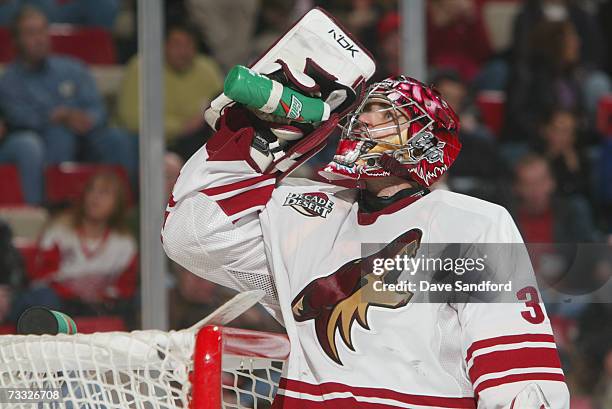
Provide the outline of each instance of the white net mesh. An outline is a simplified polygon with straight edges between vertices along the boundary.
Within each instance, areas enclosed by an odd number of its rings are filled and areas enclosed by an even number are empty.
[[[224,370],[222,380],[222,399],[224,408],[269,408],[278,387],[281,375],[282,367],[282,361],[266,360],[262,359],[250,360],[252,359],[244,360],[240,359],[240,365],[237,366],[233,356],[231,360],[224,356]],[[229,360],[229,367],[225,367]]]
[[[124,409],[129,408],[164,409],[189,407],[192,388],[190,377],[193,372],[193,357],[196,332],[189,330],[166,332],[154,331],[114,332],[85,335],[0,336],[0,388],[6,388],[0,407],[13,409],[50,408]],[[278,386],[283,361],[257,357],[244,357],[232,350],[232,355],[223,355],[222,391],[218,391],[223,401],[222,407],[235,408],[264,408],[269,407]],[[8,400],[5,392],[17,389],[47,391],[59,391],[61,404]]]

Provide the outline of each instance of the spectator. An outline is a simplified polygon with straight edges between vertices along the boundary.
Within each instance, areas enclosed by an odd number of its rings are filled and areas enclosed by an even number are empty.
[[[603,369],[598,383],[595,388],[595,400],[600,407],[606,409],[612,408],[612,346],[608,345],[609,348],[603,360]]]
[[[600,26],[596,18],[579,6],[576,1],[566,0],[527,0],[517,15],[514,22],[512,46],[515,60],[519,61],[529,57],[529,45],[532,30],[543,22],[556,22],[569,21],[576,31],[581,64],[594,68],[600,68],[605,52],[605,45]]]
[[[376,47],[380,56],[377,63],[379,65],[374,81],[379,81],[392,76],[400,75],[400,48],[401,50],[399,27],[400,29],[400,15],[395,11],[391,11],[384,15],[377,24],[377,33],[378,43]]]
[[[603,217],[607,226],[607,232],[612,235],[612,138],[609,138],[601,144],[601,154],[599,162],[596,167],[596,171],[598,175],[597,192],[601,201]]]
[[[376,42],[376,35],[377,25],[385,11],[392,10],[397,10],[398,5],[393,2],[370,0],[354,0],[343,3],[351,8],[343,14],[338,14],[339,19],[346,25],[347,30],[351,33],[369,50],[371,50],[382,44]],[[336,3],[339,7],[342,3],[342,1]],[[335,8],[333,14],[337,16]],[[392,15],[398,13],[388,13]]]
[[[601,94],[610,91],[610,82],[603,74],[589,70],[586,66],[581,66],[580,51],[580,42],[573,24],[569,21],[553,22],[543,21],[533,29],[526,58],[515,65],[507,88],[506,121],[504,135],[507,140],[516,142],[535,141],[537,136],[537,126],[546,114],[557,108],[577,112],[579,122],[585,122],[588,113],[594,116],[598,98]]]
[[[555,196],[556,184],[547,161],[543,157],[533,154],[527,154],[520,159],[515,166],[515,175],[514,190],[517,202],[514,210],[514,214],[517,224],[523,235],[525,242],[530,243],[566,243],[599,242],[603,240],[603,236],[598,232],[593,223],[590,209],[586,201],[579,197],[561,197]]]
[[[462,132],[481,139],[494,139],[495,137],[481,122],[479,111],[473,102],[473,99],[469,92],[467,84],[461,77],[457,71],[451,70],[444,70],[438,72],[434,77],[432,83],[453,109],[460,117],[461,127]]]
[[[0,324],[10,321],[15,321],[11,313],[11,306],[16,294],[20,292],[25,283],[25,274],[22,261],[20,255],[12,243],[12,233],[10,228],[7,224],[0,220]]]
[[[248,60],[255,28],[256,19],[260,2],[256,0],[186,0],[185,5],[189,15],[193,22],[198,28],[206,42],[212,50],[212,54],[216,61],[226,70],[237,64],[245,64]]]
[[[590,300],[589,293],[594,284],[593,263],[591,258],[584,260],[577,256],[576,243],[602,242],[605,238],[594,225],[589,204],[581,197],[555,195],[555,182],[548,163],[543,157],[530,153],[519,159],[515,166],[514,190],[516,199],[513,215],[525,242],[529,244],[529,254],[536,274],[540,282],[543,297],[551,314],[557,314],[567,317],[575,317],[585,308],[583,302],[564,303],[564,294],[571,296],[579,294],[587,295],[581,300]],[[594,257],[599,257],[595,251]]]
[[[460,137],[463,146],[462,151],[449,171],[449,184],[455,189],[488,200],[503,202],[509,198],[504,197],[505,190],[500,188],[500,181],[507,176],[507,171],[501,158],[495,137],[491,133],[480,121],[479,112],[469,96],[467,85],[455,71],[441,71],[433,78],[433,84],[459,116],[461,124]]]
[[[609,47],[612,45],[612,25],[608,23],[612,20],[612,2],[607,1],[597,4],[597,16],[599,20],[599,24],[602,29],[603,33],[603,44]],[[605,60],[602,68],[607,72],[608,76],[612,76],[612,52],[608,52],[605,56]]]
[[[165,134],[168,147],[188,159],[204,142],[205,127],[202,110],[208,103],[222,91],[223,78],[219,68],[213,60],[205,56],[197,54],[195,32],[187,26],[171,25],[166,32],[165,51],[166,63],[164,72],[165,90]],[[129,132],[137,133],[139,121],[138,86],[138,72],[139,58],[135,56],[127,66],[118,97],[118,116],[121,123]]]
[[[137,31],[138,26],[137,19],[136,0],[123,0],[120,5],[113,31],[113,37],[117,53],[117,59],[119,64],[124,65],[137,53],[138,46]]]
[[[555,180],[557,191],[560,195],[567,195],[580,194],[586,198],[590,197],[590,172],[588,159],[584,151],[580,150],[577,145],[577,125],[575,116],[571,111],[555,110],[547,119],[540,130],[542,146],[542,152],[549,160]]]
[[[485,28],[478,8],[473,0],[430,0],[428,4],[427,27],[427,47],[429,64],[437,68],[453,69],[459,72],[463,79],[471,81],[479,71],[483,63],[487,60],[491,53],[491,48],[487,32]]]
[[[0,112],[0,163],[10,163],[17,167],[19,172],[21,185],[25,200],[28,204],[36,206],[41,204],[43,193],[43,175],[44,149],[43,144],[38,135],[30,131],[25,130],[21,131],[9,132]]]
[[[136,287],[137,273],[137,248],[135,240],[127,230],[125,221],[126,211],[126,193],[120,179],[112,172],[102,172],[97,174],[88,182],[80,200],[70,211],[56,219],[42,235],[33,273],[33,288],[22,302],[21,310],[33,305],[45,304],[49,307],[55,307],[73,315],[107,314],[112,313],[127,314]]]
[[[108,29],[112,29],[119,9],[120,0],[70,0],[66,1],[48,0],[4,0],[0,2],[0,25],[8,25],[19,11],[25,5],[30,5],[36,7],[42,11],[51,22],[90,26],[100,26]]]
[[[38,133],[44,142],[44,154],[46,163],[51,164],[77,160],[79,149],[83,151],[83,159],[123,165],[133,177],[135,176],[137,152],[135,139],[117,129],[106,127],[106,111],[92,77],[84,65],[70,58],[50,55],[50,43],[47,19],[39,10],[27,6],[18,13],[13,26],[13,33],[18,50],[18,59],[9,65],[0,80],[0,107],[3,111],[9,128],[15,130],[26,130]]]
[[[585,370],[582,374],[582,382],[587,392],[593,395],[597,402],[597,408],[608,409],[612,403],[610,392],[610,384],[612,380],[612,328],[609,324],[612,317],[612,309],[608,299],[604,302],[589,304],[579,318],[577,335],[575,343],[581,357],[584,361]]]
[[[324,7],[327,10],[342,23],[346,30],[366,48],[374,53],[377,63],[381,63],[380,48],[387,46],[380,38],[385,36],[381,31],[381,26],[389,25],[389,18],[386,16],[392,16],[391,20],[396,18],[399,22],[399,16],[397,12],[398,6],[398,1],[376,0],[294,0],[295,5],[290,18],[295,21],[313,7],[318,6]],[[377,71],[381,69],[380,64]],[[379,71],[376,75],[380,75]]]
[[[280,38],[285,31],[290,28],[293,23],[291,17],[295,4],[295,0],[263,0],[260,7],[258,27],[255,37],[252,43],[252,48],[250,56],[255,59],[265,53],[266,50]]]

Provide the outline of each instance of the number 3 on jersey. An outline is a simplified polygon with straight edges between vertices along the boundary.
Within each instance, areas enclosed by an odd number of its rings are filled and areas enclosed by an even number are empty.
[[[545,317],[540,302],[539,296],[536,288],[532,286],[528,286],[518,291],[516,295],[519,300],[524,301],[526,306],[530,310],[524,310],[520,313],[524,319],[530,323],[535,324],[539,324],[543,322]]]

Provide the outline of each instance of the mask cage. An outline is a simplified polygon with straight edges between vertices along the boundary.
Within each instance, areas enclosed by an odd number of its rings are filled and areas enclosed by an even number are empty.
[[[360,141],[359,147],[361,152],[352,162],[361,159],[365,161],[365,168],[377,168],[381,153],[367,153],[378,144],[384,144],[390,148],[385,152],[404,164],[414,164],[421,160],[422,156],[415,157],[415,148],[409,145],[411,141],[416,141],[422,133],[433,130],[434,120],[417,102],[401,93],[401,98],[408,101],[401,104],[397,103],[388,96],[393,93],[398,93],[391,84],[382,84],[372,85],[367,91],[365,96],[353,113],[347,115],[339,126],[342,131],[340,139],[356,141]],[[359,119],[364,112],[385,112],[391,110],[395,112],[393,125],[372,128],[367,124]],[[387,131],[395,128],[400,144],[395,143],[376,137],[376,133]],[[376,102],[388,105],[388,107],[373,111],[365,110],[367,105]],[[414,133],[410,135],[412,125],[421,121],[421,127]],[[408,134],[405,141],[402,132],[408,127]],[[338,157],[337,161],[342,164],[351,165]]]

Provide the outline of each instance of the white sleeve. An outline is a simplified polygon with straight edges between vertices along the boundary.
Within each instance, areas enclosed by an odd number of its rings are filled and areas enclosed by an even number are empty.
[[[267,293],[262,303],[275,318],[280,320],[280,312],[274,281],[268,266],[258,214],[265,206],[275,188],[276,176],[263,174],[252,166],[244,156],[245,151],[240,149],[241,140],[222,143],[210,140],[221,147],[216,151],[206,144],[184,165],[167,208],[162,234],[163,245],[168,257],[198,276],[238,291],[261,289]]]
[[[458,305],[458,312],[462,330],[461,342],[467,373],[472,383],[479,409],[501,409],[511,408],[517,395],[530,386],[537,386],[552,409],[569,409],[569,393],[561,367],[551,326],[535,282],[533,284],[512,289],[515,302],[495,303],[467,303]],[[510,215],[504,210],[486,238],[487,243],[514,243],[512,251],[523,251],[522,239]],[[532,269],[528,256],[511,257],[512,262],[504,263],[504,269],[526,271],[532,276]]]
[[[268,267],[258,217],[243,217],[238,224],[232,223],[221,210],[218,204],[199,192],[178,202],[169,213],[162,234],[164,249],[171,259],[198,276],[238,291],[261,289],[267,294],[261,303],[279,320],[280,314],[274,281]]]

